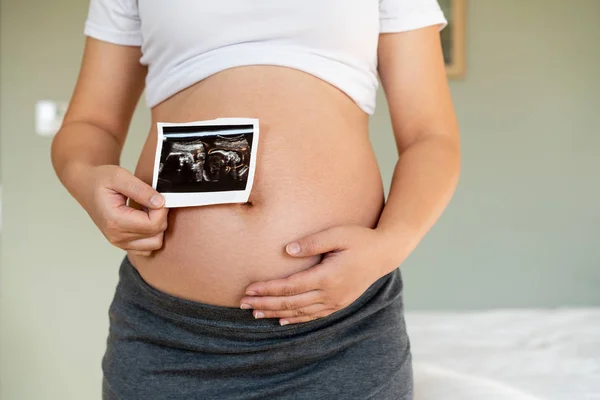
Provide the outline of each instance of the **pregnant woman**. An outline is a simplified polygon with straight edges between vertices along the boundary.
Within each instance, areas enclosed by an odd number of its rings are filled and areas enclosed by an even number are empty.
[[[413,394],[410,346],[403,317],[402,282],[399,266],[438,218],[453,194],[459,174],[458,130],[446,78],[439,34],[446,22],[436,0],[229,0],[225,1],[91,0],[85,31],[87,36],[80,74],[62,127],[52,144],[52,163],[60,180],[112,244],[126,251],[119,272],[119,282],[109,310],[110,329],[103,361],[103,399],[411,399]],[[157,136],[156,122],[182,123],[228,117],[259,119],[260,134],[254,184],[248,202],[166,209],[163,197],[151,187]],[[374,111],[379,76],[386,95],[399,156],[385,207],[380,173],[369,139],[369,117]],[[144,88],[146,104],[151,110],[151,128],[133,174],[118,165],[134,109]]]

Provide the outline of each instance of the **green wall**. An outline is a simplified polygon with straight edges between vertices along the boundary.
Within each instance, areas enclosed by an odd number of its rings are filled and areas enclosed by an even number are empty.
[[[600,305],[600,44],[600,0],[575,0],[567,2],[558,0],[470,0],[468,15],[467,75],[465,81],[452,81],[451,88],[461,128],[462,170],[459,187],[446,213],[405,264],[408,306],[414,308],[472,308]],[[373,125],[379,130],[372,135],[386,137],[388,125],[383,123],[383,111],[381,107]],[[392,158],[382,140],[376,143],[382,163]]]
[[[406,302],[409,309],[455,309],[600,305],[600,112],[600,23],[600,0],[471,0],[468,15],[468,71],[466,79],[450,83],[462,129],[463,169],[458,191],[443,217],[403,266],[406,285]],[[83,41],[82,30],[87,8],[87,1],[2,0],[0,7],[0,152],[4,215],[0,265],[0,398],[8,400],[37,399],[99,399],[100,367],[108,325],[107,310],[115,287],[121,251],[110,246],[86,214],[60,185],[52,169],[49,156],[50,139],[34,135],[34,103],[39,99],[69,100],[79,66]],[[396,154],[384,99],[380,96],[371,134],[385,181],[389,183]],[[135,117],[123,157],[124,166],[132,170],[149,126],[149,112],[141,105]]]

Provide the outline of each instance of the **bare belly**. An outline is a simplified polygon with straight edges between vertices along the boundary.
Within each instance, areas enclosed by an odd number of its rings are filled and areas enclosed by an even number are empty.
[[[185,122],[223,117],[243,117],[258,118],[260,122],[260,135],[254,184],[248,204],[228,204],[170,209],[163,247],[149,257],[128,255],[144,279],[155,288],[181,298],[227,307],[238,307],[246,287],[253,282],[286,277],[320,262],[320,257],[294,258],[285,253],[285,245],[294,240],[335,225],[354,224],[375,227],[384,201],[380,172],[368,137],[368,116],[344,93],[315,77],[293,69],[270,66],[249,66],[226,70],[204,80],[166,100],[152,110],[152,126],[134,174],[151,185],[156,141],[156,122]]]

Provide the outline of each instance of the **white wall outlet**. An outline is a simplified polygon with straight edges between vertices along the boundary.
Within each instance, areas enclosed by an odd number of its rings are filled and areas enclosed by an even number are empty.
[[[36,102],[35,111],[35,129],[37,134],[43,136],[52,136],[56,134],[62,125],[63,119],[67,109],[68,103],[49,100],[40,100]]]

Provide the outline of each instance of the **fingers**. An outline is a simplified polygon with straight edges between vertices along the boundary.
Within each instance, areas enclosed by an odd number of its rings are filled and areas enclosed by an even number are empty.
[[[163,207],[165,202],[164,197],[149,185],[125,169],[119,169],[114,174],[110,182],[110,188],[130,198],[140,205],[155,209]]]
[[[146,257],[150,256],[152,253],[152,251],[146,251],[130,250],[129,253],[133,255],[145,256]]]
[[[246,292],[247,296],[242,298],[240,308],[252,308],[255,318],[285,318],[290,323],[307,321],[323,317],[334,311],[338,304],[328,301],[321,288],[327,288],[329,280],[326,276],[325,264],[319,264],[306,270],[297,273],[287,278],[255,283],[248,286]]]
[[[163,244],[164,233],[161,233],[154,236],[138,239],[132,241],[127,244],[127,249],[137,252],[143,255],[150,255],[150,252],[161,248]]]
[[[310,268],[294,274],[286,278],[270,280],[265,282],[257,282],[253,283],[246,288],[246,294],[250,296],[291,296],[322,288],[326,279],[325,271],[323,269],[323,264],[319,264]]]
[[[344,230],[339,227],[333,227],[307,236],[286,245],[286,252],[295,257],[304,257],[322,254],[332,251],[340,250],[345,248],[345,239]]]
[[[98,195],[98,202],[104,211],[102,214],[105,221],[104,225],[110,235],[130,233],[129,237],[152,236],[166,229],[168,209],[164,208],[164,198],[149,185],[123,168],[118,168],[109,171],[104,188]],[[160,207],[152,206],[151,201],[157,195],[160,201]],[[125,200],[129,197],[129,206]]]
[[[161,232],[152,236],[141,237],[137,236],[119,235],[115,235],[105,234],[105,235],[111,244],[124,250],[147,251],[159,250],[162,246],[164,237],[164,232]]]
[[[299,323],[303,322],[307,322],[318,319],[326,317],[338,310],[329,309],[314,314],[292,317],[285,317],[279,321],[281,325],[283,325]]]
[[[311,290],[311,291],[297,295],[287,296],[267,296],[243,297],[241,300],[241,308],[243,309],[250,308],[260,310],[293,310],[298,309],[316,304],[322,304],[324,300],[322,292],[319,290]]]
[[[129,250],[135,251],[146,252],[160,249],[163,244],[164,234],[164,230],[149,236],[137,233],[123,232],[116,230],[112,230],[108,229],[103,232],[108,240],[111,244],[124,250],[131,251]]]
[[[308,321],[323,317],[337,310],[326,304],[322,291],[318,290],[314,290],[298,295],[283,297],[244,297],[240,308],[245,309],[253,309],[253,316],[256,318],[284,318],[290,323]]]
[[[138,255],[150,255],[152,251],[160,249],[163,244],[164,233],[167,228],[168,209],[164,207],[165,203],[165,198],[149,185],[123,168],[112,165],[95,166],[96,173],[92,175],[94,184],[86,202],[86,210],[101,231],[111,244],[122,249]]]
[[[102,231],[110,243],[125,250],[131,249],[126,246],[131,242],[140,239],[152,237],[165,232],[168,226],[167,218],[168,214],[168,209],[151,210],[147,213],[137,210],[128,211],[125,206],[121,211],[109,210],[100,226]]]
[[[115,216],[119,231],[131,233],[141,236],[153,235],[165,231],[168,226],[168,213],[169,209],[165,208],[155,209],[150,209],[147,213],[143,211],[130,209],[128,207],[118,208],[117,214]]]
[[[257,309],[253,311],[253,314],[256,319],[261,318],[284,318],[289,321],[293,318],[302,318],[306,321],[320,318],[336,310],[327,307],[323,304],[317,303],[305,307],[292,310],[267,310]]]

